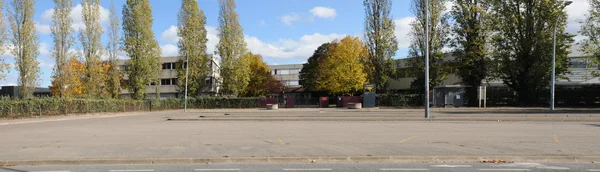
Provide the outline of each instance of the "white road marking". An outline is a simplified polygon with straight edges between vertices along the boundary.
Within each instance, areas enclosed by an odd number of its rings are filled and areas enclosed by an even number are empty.
[[[445,164],[443,165],[432,165],[432,167],[439,167],[454,168],[464,168],[473,167],[470,165],[451,165]]]
[[[600,169],[586,169],[586,171],[595,172],[600,172]]]
[[[507,169],[498,168],[494,169],[477,169],[480,171],[530,171],[530,169]]]
[[[240,169],[195,169],[195,171],[240,171]]]
[[[327,168],[320,168],[304,169],[297,169],[285,168],[281,170],[288,171],[330,171],[333,169]]]
[[[155,170],[152,169],[132,169],[128,170],[110,170],[110,172],[151,172]]]
[[[429,169],[421,168],[380,168],[381,171],[429,171]]]

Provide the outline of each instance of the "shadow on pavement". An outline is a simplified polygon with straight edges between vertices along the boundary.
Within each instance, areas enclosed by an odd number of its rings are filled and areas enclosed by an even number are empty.
[[[547,110],[516,110],[512,111],[510,110],[483,110],[479,111],[471,110],[473,111],[466,110],[468,111],[440,111],[436,113],[445,114],[600,114],[600,110],[557,110],[553,111]]]
[[[586,125],[596,127],[600,127],[600,124],[583,124]]]
[[[4,167],[0,167],[0,170],[10,171],[17,172],[29,172],[27,171],[21,170],[9,168]]]

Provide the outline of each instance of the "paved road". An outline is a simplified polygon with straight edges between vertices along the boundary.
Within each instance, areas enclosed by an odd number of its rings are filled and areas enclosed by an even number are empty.
[[[374,163],[348,163],[320,164],[315,164],[194,164],[172,165],[161,164],[155,165],[90,165],[68,166],[30,166],[0,167],[0,172],[22,172],[26,171],[49,172],[111,172],[165,172],[169,171],[178,172],[225,171],[245,171],[268,172],[308,171],[327,171],[350,172],[366,172],[370,171],[374,172],[387,171],[426,171],[475,172],[496,171],[500,172],[505,171],[579,171],[587,172],[600,171],[600,165],[596,164],[551,164],[529,163],[497,164],[439,164],[417,163],[398,163],[394,164]]]
[[[371,162],[381,160],[417,162],[461,162],[500,158],[511,161],[528,162],[599,162],[600,122],[541,122],[533,120],[521,121],[345,121],[226,121],[167,121],[168,118],[184,118],[211,115],[257,115],[315,113],[330,115],[340,114],[353,115],[385,115],[391,113],[414,115],[422,111],[400,111],[358,112],[338,110],[330,112],[311,111],[306,113],[301,110],[274,112],[239,110],[211,111],[195,111],[187,114],[171,111],[115,116],[88,116],[0,121],[0,162],[25,161],[73,160],[73,162],[90,159],[107,159],[140,162],[145,159],[191,159],[198,158],[219,159],[227,163],[235,162],[262,161],[261,157],[281,157],[276,162],[288,163],[293,162],[299,163],[306,162],[313,157],[337,157],[354,162]],[[294,160],[284,159],[290,157],[305,157]],[[551,116],[564,114],[534,114]],[[243,161],[236,157],[248,158]],[[595,114],[585,114],[589,116],[598,116]],[[510,115],[524,115],[516,113]]]

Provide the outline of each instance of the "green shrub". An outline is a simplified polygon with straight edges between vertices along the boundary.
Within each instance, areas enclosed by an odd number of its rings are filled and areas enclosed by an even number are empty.
[[[155,111],[160,110],[183,109],[185,100],[173,98],[158,100],[153,99],[147,100],[117,99],[79,99],[75,98],[71,99],[63,98],[34,98],[36,99],[16,100],[4,99],[0,101],[0,118],[18,118],[40,116],[46,116],[70,114],[90,113],[111,112]],[[258,98],[218,98],[211,97],[207,98],[188,98],[188,108],[205,109],[228,108],[258,108]]]

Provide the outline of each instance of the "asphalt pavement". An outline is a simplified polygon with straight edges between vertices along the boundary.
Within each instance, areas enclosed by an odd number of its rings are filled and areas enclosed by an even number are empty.
[[[484,121],[457,120],[453,121],[389,121],[385,120],[349,121],[343,120],[357,116],[364,118],[375,116],[403,118],[422,115],[422,110],[354,110],[334,109],[330,110],[306,109],[273,111],[238,109],[234,110],[193,110],[188,113],[173,111],[52,117],[44,118],[0,121],[0,164],[13,165],[66,165],[89,164],[151,164],[155,163],[178,164],[217,163],[230,164],[259,163],[307,163],[313,160],[324,163],[346,162],[412,163],[420,162],[439,163],[457,163],[499,159],[516,162],[551,163],[596,163],[600,161],[600,123],[592,121],[560,120],[570,118],[600,118],[598,114],[588,112],[578,113],[505,112],[500,113],[471,110],[467,112],[454,110],[435,111],[434,115],[465,118],[491,118]],[[245,121],[241,120],[219,121],[178,121],[169,119],[202,118],[199,116],[228,116],[234,119],[238,116],[252,116],[256,118],[268,118],[269,115],[302,117],[320,115],[337,119],[329,121]],[[553,121],[537,120],[543,118],[558,119]],[[506,120],[518,118],[526,120]]]
[[[589,172],[600,171],[600,165],[596,164],[552,164],[530,163],[492,164],[446,164],[424,163],[346,163],[320,164],[315,164],[182,164],[129,165],[86,165],[64,166],[30,166],[0,167],[0,172],[28,172],[32,171],[39,172],[172,172],[181,172],[222,171],[275,172],[298,171],[321,171],[354,172],[369,172],[392,171],[406,171],[461,172],[509,171],[578,171]]]

